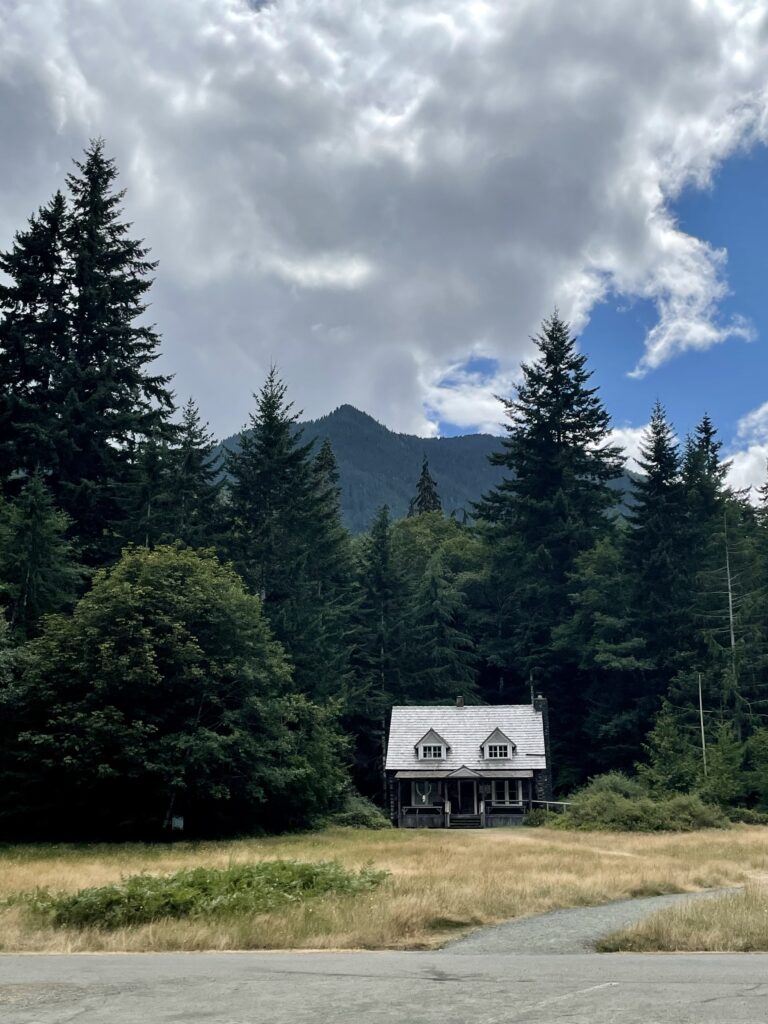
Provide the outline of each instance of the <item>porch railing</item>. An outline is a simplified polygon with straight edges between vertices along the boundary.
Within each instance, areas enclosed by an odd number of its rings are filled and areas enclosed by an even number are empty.
[[[571,802],[567,801],[550,801],[530,800],[531,805],[550,811],[557,813],[562,813],[571,806]]]

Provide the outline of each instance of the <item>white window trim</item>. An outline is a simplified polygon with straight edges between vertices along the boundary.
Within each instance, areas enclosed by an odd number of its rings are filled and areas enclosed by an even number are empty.
[[[444,758],[444,747],[440,744],[424,744],[421,748],[421,760],[440,760]],[[431,751],[428,755],[427,751]],[[434,751],[438,751],[438,753],[434,753]]]
[[[505,743],[493,743],[486,746],[486,759],[501,760],[509,759],[509,744]],[[499,751],[504,749],[505,753],[492,753],[492,751]]]
[[[492,782],[492,803],[495,805],[513,805],[522,803],[522,779],[494,779]]]

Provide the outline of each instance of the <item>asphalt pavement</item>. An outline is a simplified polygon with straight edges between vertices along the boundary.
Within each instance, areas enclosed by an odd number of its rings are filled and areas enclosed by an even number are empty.
[[[535,1024],[554,1022],[587,1024],[765,1024],[768,1019],[768,954],[661,955],[527,954],[446,955],[428,952],[340,953],[288,953],[7,955],[0,957],[0,1020],[5,1024],[236,1024],[479,1024]]]
[[[678,895],[555,912],[480,930],[442,950],[430,952],[325,952],[0,955],[0,1024],[326,1024],[671,1024],[768,1024],[768,954],[730,954],[602,955],[586,951],[597,937],[678,899]]]

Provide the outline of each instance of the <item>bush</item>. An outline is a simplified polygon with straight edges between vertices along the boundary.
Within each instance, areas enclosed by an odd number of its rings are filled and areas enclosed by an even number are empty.
[[[725,809],[724,813],[731,822],[759,825],[764,825],[768,824],[768,811],[742,807],[731,807]]]
[[[621,796],[630,799],[637,799],[649,796],[649,790],[640,779],[630,777],[620,771],[611,771],[590,779],[589,783],[577,792],[575,796],[586,793],[595,794],[609,794]]]
[[[339,811],[325,819],[324,824],[338,826],[360,828],[374,830],[387,829],[392,827],[390,821],[374,803],[366,798],[357,794],[350,794]]]
[[[551,825],[554,819],[559,818],[560,815],[542,808],[534,808],[524,815],[522,824],[527,827],[539,827]]]
[[[42,890],[27,899],[30,908],[57,927],[114,929],[139,925],[170,918],[228,917],[249,914],[262,914],[311,898],[328,894],[353,895],[370,890],[382,882],[388,873],[367,868],[352,873],[335,862],[302,863],[289,861],[270,861],[220,870],[204,868],[182,871],[166,876],[139,875],[127,877],[118,883],[101,887],[84,889],[72,894],[54,894]]]
[[[551,823],[556,828],[589,830],[653,832],[662,831],[692,831],[704,828],[728,828],[729,822],[720,809],[704,803],[698,795],[681,795],[653,798],[638,780],[629,778],[616,771],[596,778],[574,794],[568,810]]]

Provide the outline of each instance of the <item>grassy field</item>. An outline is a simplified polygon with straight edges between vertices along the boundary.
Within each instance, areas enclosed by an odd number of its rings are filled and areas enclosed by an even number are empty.
[[[652,835],[562,832],[543,829],[519,829],[467,832],[398,830],[377,832],[337,829],[302,836],[166,846],[0,847],[0,937],[1,951],[172,950],[313,948],[428,948],[472,927],[557,908],[601,903],[614,899],[737,884],[768,877],[768,827],[740,826],[732,830]],[[38,924],[13,897],[41,886],[61,892],[105,884],[139,872],[162,874],[196,866],[221,867],[280,858],[302,861],[335,860],[348,868],[373,867],[390,871],[390,878],[377,889],[364,895],[316,899],[275,913],[223,921],[165,921],[116,931],[55,929]]]
[[[720,952],[724,951],[751,952],[768,950],[768,884],[752,882],[742,891],[706,899],[681,906],[671,907],[653,914],[638,924],[608,936],[597,945],[601,951],[661,952]]]

